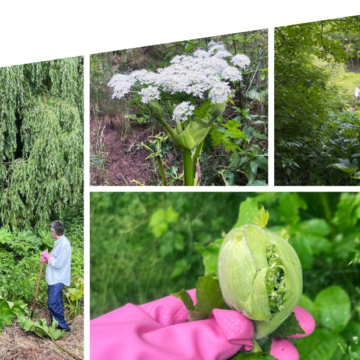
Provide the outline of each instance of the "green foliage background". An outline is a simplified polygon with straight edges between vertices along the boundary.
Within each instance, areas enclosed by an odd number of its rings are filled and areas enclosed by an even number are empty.
[[[53,216],[61,218],[67,210],[81,208],[83,203],[83,57],[71,58],[0,68],[0,226],[7,226],[13,229],[48,228],[49,221]]]
[[[240,225],[244,218],[238,220],[240,206],[251,222],[259,206],[263,206],[271,213],[267,228],[289,237],[289,241],[296,250],[302,263],[304,279],[304,293],[300,305],[307,309],[315,318],[317,327],[314,333],[306,338],[293,340],[300,353],[300,359],[339,360],[356,358],[349,354],[359,353],[359,347],[356,343],[356,336],[360,336],[360,266],[360,194],[354,193],[91,193],[91,238],[90,271],[91,290],[90,305],[92,318],[119,307],[129,302],[139,304],[157,299],[182,290],[196,287],[198,276],[204,276],[205,268],[201,252],[205,258],[206,272],[216,269],[216,256],[224,236],[235,224]]]
[[[358,161],[360,150],[359,144],[360,114],[359,107],[356,112],[348,110],[354,103],[354,90],[360,83],[359,49],[360,45],[360,16],[349,17],[275,28],[275,149],[276,185],[358,185],[358,180],[353,178],[354,173],[359,170]],[[331,166],[340,162],[340,158],[346,166]]]

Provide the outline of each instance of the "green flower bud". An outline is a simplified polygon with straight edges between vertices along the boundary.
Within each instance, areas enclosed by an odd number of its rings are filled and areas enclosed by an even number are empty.
[[[163,109],[157,100],[150,100],[148,104],[151,114],[155,119],[162,119],[164,115],[164,113]]]
[[[287,318],[298,303],[302,294],[302,271],[299,259],[295,251],[288,242],[275,233],[255,225],[245,225],[231,231],[225,238],[220,250],[219,257],[218,272],[221,289],[224,299],[230,307],[239,311],[254,321],[255,333],[255,338],[261,338],[271,333]]]
[[[216,119],[218,116],[222,115],[222,114],[225,110],[226,106],[226,102],[222,102],[224,103],[218,103],[214,105],[211,111],[211,115],[212,119]]]

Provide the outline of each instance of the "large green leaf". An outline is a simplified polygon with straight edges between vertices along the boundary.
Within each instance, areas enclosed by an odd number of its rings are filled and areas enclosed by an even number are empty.
[[[196,245],[196,249],[201,253],[203,257],[203,261],[205,268],[205,275],[208,275],[217,272],[218,266],[218,257],[220,248],[223,241],[223,239],[219,239],[211,243],[205,247],[203,247],[199,244],[194,244]]]
[[[185,129],[181,134],[176,136],[175,141],[178,145],[188,150],[192,150],[202,143],[205,138],[210,130],[211,129],[212,121],[210,121],[207,123],[202,122],[201,119],[196,119],[188,124]]]
[[[234,225],[232,229],[234,229],[242,226],[246,224],[255,224],[255,218],[258,214],[259,210],[258,202],[257,198],[252,198],[248,197],[245,202],[244,200],[240,205],[240,208],[239,217],[235,225]]]
[[[230,136],[225,133],[220,132],[218,129],[213,129],[215,130],[211,132],[211,137],[213,141],[214,145],[215,146],[219,146],[217,145],[223,144],[227,151],[228,152],[231,150],[240,150],[239,146],[235,143],[231,141]]]
[[[59,323],[54,319],[51,327],[47,327],[47,320],[42,318],[34,322],[30,319],[26,319],[24,315],[19,315],[18,318],[19,327],[28,332],[33,332],[37,335],[41,337],[45,337],[45,336],[49,337],[53,340],[56,340],[63,336],[67,331],[56,329]]]
[[[351,308],[350,300],[348,295],[343,289],[338,286],[332,286],[325,289],[318,294],[315,300],[315,307],[318,308],[320,321],[323,326],[338,333],[344,329],[348,322],[350,318],[350,314]]]
[[[325,329],[316,329],[310,336],[303,338],[299,339],[297,345],[297,349],[300,355],[300,360],[330,360],[334,353],[337,348],[338,344],[341,340],[341,337],[335,333]]]

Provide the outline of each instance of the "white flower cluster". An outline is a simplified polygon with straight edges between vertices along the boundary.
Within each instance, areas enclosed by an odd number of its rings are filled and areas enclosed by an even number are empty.
[[[188,116],[191,116],[193,111],[195,108],[195,106],[191,105],[190,106],[190,102],[183,102],[178,105],[174,108],[172,119],[176,121],[176,122],[185,121],[188,119]]]
[[[232,63],[240,67],[241,68],[245,68],[245,67],[250,65],[250,60],[246,55],[242,54],[236,54],[231,60]]]
[[[140,92],[140,94],[143,95],[142,100],[143,103],[147,103],[152,100],[159,99],[160,99],[160,93],[157,87],[149,86],[145,88],[143,88]]]
[[[249,58],[244,55],[237,55],[233,56],[225,50],[225,45],[211,42],[209,51],[199,49],[194,52],[194,56],[180,55],[175,56],[171,61],[171,65],[156,72],[149,72],[146,70],[138,70],[133,72],[129,75],[115,75],[107,85],[114,88],[113,98],[121,98],[130,91],[131,87],[135,84],[139,85],[143,87],[139,94],[143,95],[142,102],[147,103],[154,99],[160,99],[160,92],[164,92],[172,94],[184,92],[198,98],[204,98],[206,92],[213,103],[221,103],[226,101],[231,92],[229,81],[237,81],[241,80],[241,72],[236,68],[228,64],[228,62],[223,59],[231,57],[231,62],[240,67],[244,67],[250,63]],[[175,116],[176,121],[183,119],[180,114]],[[179,114],[183,108],[179,107]]]

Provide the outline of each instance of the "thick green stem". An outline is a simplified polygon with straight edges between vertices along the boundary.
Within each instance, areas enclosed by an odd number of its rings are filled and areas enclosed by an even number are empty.
[[[187,186],[193,186],[193,177],[192,164],[191,151],[183,151],[183,160],[184,180],[184,185]]]
[[[167,186],[167,183],[164,169],[162,161],[160,157],[161,156],[156,156],[157,161],[159,168],[162,181],[163,186]]]
[[[155,119],[160,122],[167,130],[170,134],[172,136],[175,138],[176,136],[173,130],[163,119],[157,118]]]
[[[203,142],[196,148],[193,158],[192,169],[193,175],[195,178],[196,170],[197,161],[200,155],[202,148]]]

